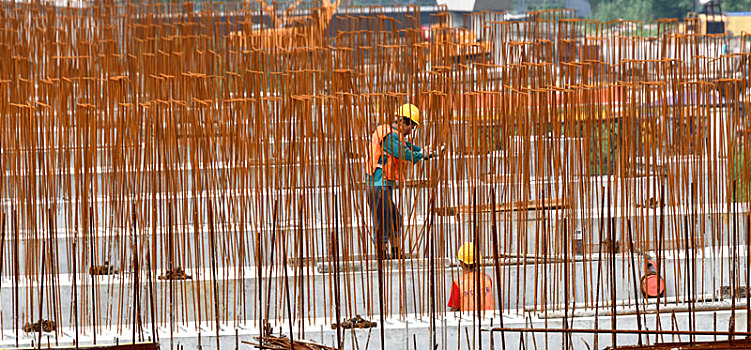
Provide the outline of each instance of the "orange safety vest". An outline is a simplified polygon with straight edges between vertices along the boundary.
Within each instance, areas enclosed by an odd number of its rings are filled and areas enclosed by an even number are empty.
[[[478,296],[475,293],[475,288],[478,287],[475,282],[475,271],[464,273],[459,282],[460,302],[461,303],[460,310],[463,311],[472,311],[476,310],[475,305]],[[481,310],[494,310],[494,302],[492,280],[487,274],[480,272],[481,283],[480,281],[479,286],[481,292],[480,301],[482,304]]]
[[[377,168],[383,168],[383,178],[386,180],[403,180],[408,165],[412,165],[410,161],[400,159],[388,153],[385,164],[380,164],[379,161],[384,153],[382,143],[385,138],[392,132],[396,134],[400,140],[404,140],[402,134],[388,124],[384,124],[377,127],[371,138],[368,148],[368,160],[366,169],[366,173],[372,176]]]

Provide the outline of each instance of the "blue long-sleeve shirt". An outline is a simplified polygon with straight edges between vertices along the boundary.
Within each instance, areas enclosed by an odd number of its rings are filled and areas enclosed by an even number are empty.
[[[410,161],[414,164],[424,158],[421,147],[415,145],[405,140],[403,145],[397,133],[391,132],[386,137],[382,145],[384,153],[379,161],[379,164],[384,164],[388,153],[399,159]],[[372,175],[366,174],[366,179],[368,186],[375,187],[382,187],[386,186],[390,187],[394,187],[394,180],[389,180],[385,181],[383,178],[383,172],[382,168],[377,168]]]

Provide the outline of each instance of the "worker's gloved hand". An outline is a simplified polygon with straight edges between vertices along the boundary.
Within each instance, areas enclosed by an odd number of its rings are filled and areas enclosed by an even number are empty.
[[[428,146],[423,147],[422,152],[423,150],[424,159],[430,159],[438,156],[444,153],[445,151],[445,145],[442,145],[436,149],[432,146],[428,145]]]
[[[445,153],[446,149],[446,148],[445,144],[441,144],[436,151],[437,155],[441,155]]]

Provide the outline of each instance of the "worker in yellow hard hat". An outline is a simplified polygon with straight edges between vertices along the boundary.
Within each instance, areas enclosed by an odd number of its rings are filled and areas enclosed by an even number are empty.
[[[374,224],[373,239],[377,249],[378,257],[383,259],[401,257],[401,251],[399,241],[399,234],[402,222],[402,216],[392,197],[395,182],[403,179],[408,170],[408,166],[423,160],[430,159],[438,155],[443,151],[431,151],[428,147],[422,148],[405,140],[420,124],[420,111],[415,105],[407,103],[400,106],[394,113],[394,119],[392,123],[378,126],[372,135],[368,147],[368,157],[366,166],[367,202],[372,214]]]
[[[453,283],[448,306],[451,311],[470,311],[478,309],[483,310],[494,310],[493,287],[492,280],[488,274],[480,270],[481,257],[479,255],[479,251],[472,242],[465,242],[460,248],[457,254],[457,258],[461,265],[463,274],[459,280]]]

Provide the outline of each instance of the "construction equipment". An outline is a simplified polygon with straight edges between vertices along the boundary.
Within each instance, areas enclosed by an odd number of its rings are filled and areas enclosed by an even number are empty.
[[[689,12],[686,17],[683,23],[679,24],[679,30],[684,33],[691,34],[726,34],[732,37],[733,36],[751,32],[751,12],[723,12],[721,8],[720,0],[700,1],[704,6],[703,10],[699,12]]]

